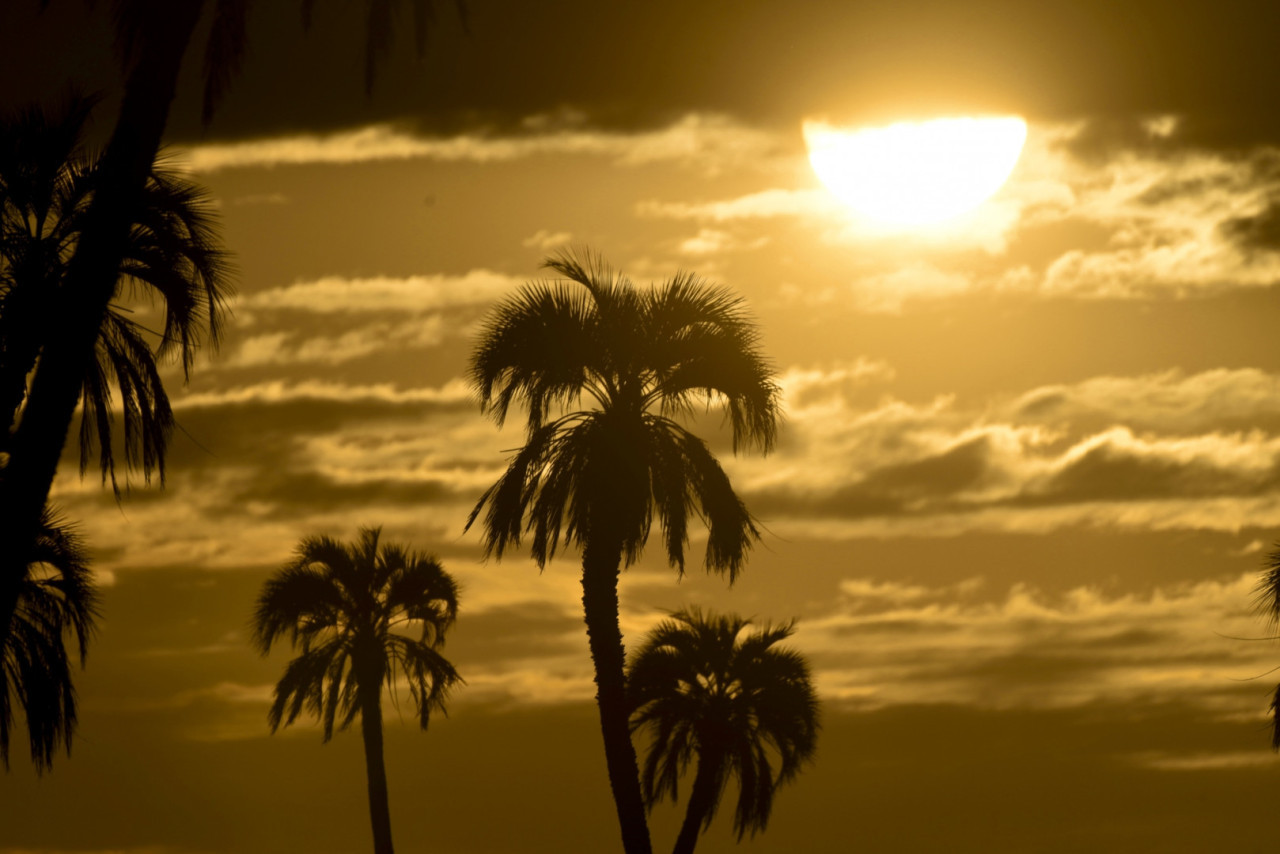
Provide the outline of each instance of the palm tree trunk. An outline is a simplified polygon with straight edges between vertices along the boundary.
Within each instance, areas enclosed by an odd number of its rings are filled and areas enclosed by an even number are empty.
[[[67,312],[64,325],[45,345],[0,484],[0,504],[6,515],[0,537],[0,629],[0,643],[4,643],[17,600],[17,577],[24,571],[78,400],[86,370],[94,351],[108,304],[113,296],[129,233],[166,124],[182,60],[204,4],[203,0],[149,4],[148,36],[137,51],[137,59],[129,73],[119,118],[98,170],[98,181],[67,276]]]
[[[608,775],[620,825],[624,850],[628,854],[651,854],[651,845],[640,787],[638,762],[630,734],[624,672],[625,653],[619,623],[618,579],[622,548],[617,537],[592,537],[584,550],[582,579],[584,615],[597,686],[597,697]]]
[[[393,854],[388,789],[385,768],[380,700],[381,696],[381,682],[377,686],[377,693],[367,691],[361,707],[362,730],[366,759],[369,805],[375,854]]]
[[[717,795],[714,768],[718,763],[714,758],[704,755],[699,758],[698,767],[685,818],[673,849],[673,854],[692,854],[702,830],[703,824],[715,804]]]

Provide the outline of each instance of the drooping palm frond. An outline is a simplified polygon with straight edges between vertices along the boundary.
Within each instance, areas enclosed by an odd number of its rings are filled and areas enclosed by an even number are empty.
[[[401,4],[406,0],[365,0],[365,87],[367,94],[373,91],[379,65],[390,55],[398,25],[397,20]],[[435,8],[436,0],[407,0],[412,7],[415,49],[420,59],[425,53],[429,33],[437,20]],[[314,19],[314,13],[318,0],[301,0],[301,15],[304,28],[309,29]],[[454,7],[465,32],[469,18],[466,0],[455,0]]]
[[[203,64],[204,88],[202,107],[202,120],[206,126],[211,123],[214,113],[226,94],[235,75],[239,71],[248,49],[247,25],[250,0],[217,0],[214,8],[213,19],[205,47]]]
[[[137,217],[130,229],[117,281],[117,297],[137,294],[163,306],[163,328],[150,331],[131,317],[128,307],[114,302],[102,320],[96,347],[96,363],[88,366],[83,380],[80,438],[82,474],[96,450],[103,478],[119,491],[115,468],[122,452],[125,467],[164,479],[164,457],[174,421],[160,375],[160,364],[173,358],[187,374],[201,345],[218,345],[229,286],[230,266],[217,238],[214,209],[202,189],[159,165],[147,179]],[[98,161],[82,144],[92,99],[72,97],[56,114],[29,108],[5,123],[0,139],[0,402],[8,430],[19,418],[28,378],[45,344],[58,334],[67,299],[65,280],[95,188]],[[124,440],[119,448],[113,443],[113,398],[118,393]]]
[[[8,749],[16,712],[21,712],[27,727],[32,761],[38,771],[47,770],[60,746],[69,753],[77,720],[76,698],[72,676],[72,658],[67,645],[74,644],[82,667],[98,611],[98,599],[83,542],[78,534],[46,511],[26,574],[12,583],[19,584],[17,606],[7,634],[0,637],[0,762],[9,767]]]
[[[792,635],[795,624],[767,625],[743,635],[751,622],[735,615],[711,615],[692,609],[672,614],[651,631],[629,665],[627,685],[633,731],[647,733],[648,747],[641,774],[642,791],[649,807],[665,799],[679,800],[679,782],[691,766],[697,765],[695,792],[709,793],[706,803],[696,803],[697,795],[691,796],[686,822],[689,829],[709,827],[730,778],[736,780],[739,792],[733,825],[739,839],[766,829],[776,789],[790,780],[813,758],[819,726],[817,700],[804,656],[776,645]]]

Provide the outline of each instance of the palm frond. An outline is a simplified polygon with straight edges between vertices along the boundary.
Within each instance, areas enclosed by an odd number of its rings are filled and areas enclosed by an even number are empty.
[[[1270,628],[1275,629],[1280,626],[1280,543],[1276,543],[1265,559],[1263,572],[1254,590],[1255,600],[1255,611],[1266,619]]]
[[[77,706],[67,642],[75,641],[83,667],[97,612],[98,599],[90,574],[84,544],[76,532],[45,510],[30,563],[21,578],[6,581],[18,585],[17,606],[7,631],[0,639],[0,761],[8,768],[8,750],[15,712],[20,710],[26,722],[32,761],[40,773],[48,768],[59,746],[69,753],[77,721]]]
[[[247,22],[250,0],[217,0],[213,20],[205,47],[203,67],[204,79],[204,91],[202,107],[202,120],[205,125],[210,124],[214,113],[224,97],[246,54],[249,41],[247,35]]]

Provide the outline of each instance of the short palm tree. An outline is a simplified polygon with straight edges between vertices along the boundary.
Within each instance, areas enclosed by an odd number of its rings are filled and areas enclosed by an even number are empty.
[[[730,777],[736,779],[739,792],[733,823],[738,839],[766,828],[776,790],[791,779],[814,754],[819,726],[817,700],[805,658],[797,652],[775,646],[793,633],[794,623],[765,627],[743,635],[750,622],[735,615],[713,616],[691,609],[674,614],[651,631],[630,665],[627,679],[633,730],[646,732],[650,739],[642,773],[643,796],[649,808],[668,797],[678,802],[678,783],[691,763],[697,767],[682,827],[673,850],[675,854],[692,854],[700,833],[709,828]]]
[[[526,440],[498,481],[484,493],[469,517],[468,527],[483,515],[486,552],[499,558],[528,534],[533,559],[543,567],[562,543],[582,548],[583,607],[595,677],[608,773],[627,854],[647,854],[651,850],[635,755],[628,728],[624,675],[625,654],[619,624],[618,583],[620,570],[639,559],[655,517],[661,525],[667,560],[683,574],[690,514],[699,515],[708,527],[705,568],[736,578],[759,531],[709,447],[676,419],[722,404],[732,430],[734,450],[753,443],[766,453],[775,441],[779,417],[779,389],[758,347],[758,333],[740,298],[684,273],[653,289],[640,290],[593,258],[566,253],[548,259],[545,265],[568,281],[530,285],[498,306],[489,318],[471,360],[471,379],[484,410],[501,425],[515,403],[527,410]]]
[[[72,680],[72,658],[67,649],[68,641],[74,639],[82,667],[97,613],[97,598],[84,546],[77,534],[45,512],[32,559],[20,584],[16,607],[7,632],[0,634],[0,759],[8,769],[8,747],[16,709],[20,709],[27,725],[32,761],[39,772],[49,767],[60,744],[69,752],[77,720],[76,697]]]
[[[449,690],[462,679],[439,651],[457,612],[458,585],[436,560],[392,544],[380,545],[380,528],[361,528],[359,542],[347,545],[326,537],[306,537],[299,545],[295,559],[276,572],[263,586],[252,621],[255,645],[265,656],[277,640],[287,637],[300,654],[290,662],[277,685],[268,718],[272,732],[295,721],[305,708],[321,720],[325,740],[360,716],[367,766],[369,799],[375,854],[393,852],[383,746],[381,700],[384,685],[394,686],[399,675],[406,679],[422,730],[427,728],[431,711],[444,711]]]
[[[163,481],[165,449],[175,421],[158,365],[173,358],[188,372],[203,341],[218,342],[229,284],[226,256],[217,239],[211,205],[201,190],[178,175],[154,168],[145,186],[145,197],[119,269],[117,289],[119,297],[134,291],[163,305],[163,328],[151,333],[116,302],[108,308],[96,345],[96,356],[82,380],[81,469],[85,470],[96,443],[103,477],[116,485],[111,388],[118,389],[122,402],[125,464],[140,467],[148,480],[154,471]],[[94,99],[72,96],[56,109],[27,108],[0,123],[0,406],[6,434],[18,417],[25,398],[28,379],[47,343],[58,338],[69,298],[66,285],[68,262],[77,245],[96,182],[95,161],[83,142]]]

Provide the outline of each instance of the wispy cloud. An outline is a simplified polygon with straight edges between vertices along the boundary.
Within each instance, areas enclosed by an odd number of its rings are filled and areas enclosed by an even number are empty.
[[[629,133],[602,130],[534,119],[526,122],[527,131],[519,135],[466,134],[449,137],[424,137],[396,124],[379,124],[326,135],[307,135],[191,146],[175,153],[191,172],[206,173],[235,168],[257,168],[312,164],[345,164],[365,162],[419,159],[447,162],[500,163],[541,156],[586,156],[610,158],[624,167],[666,162],[715,171],[775,153],[779,147],[778,138],[721,115],[689,114],[664,128]]]
[[[1002,592],[974,577],[958,584],[929,587],[858,578],[847,579],[829,613],[802,621],[797,639],[814,657],[819,683],[827,696],[863,707],[946,701],[995,708],[1055,708],[1102,702],[1175,701],[1237,711],[1242,678],[1266,671],[1275,650],[1271,645],[1250,644],[1223,635],[1256,633],[1248,608],[1255,577],[1246,574],[1222,580],[1172,584],[1143,593],[1110,591],[1090,585],[1052,594],[1029,583],[1016,583]],[[1259,721],[1266,703],[1258,704]]]
[[[779,453],[767,461],[738,457],[727,463],[758,512],[772,522],[806,525],[817,520],[854,522],[859,531],[960,530],[1049,530],[1079,524],[1144,528],[1184,527],[1225,530],[1272,524],[1280,511],[1280,416],[1273,391],[1280,379],[1256,370],[1219,370],[1187,375],[1174,371],[1140,377],[1099,377],[1071,385],[1047,386],[973,407],[948,396],[917,404],[882,397],[869,407],[863,387],[867,382],[892,380],[888,366],[863,360],[850,365],[789,371],[783,375],[791,435]]]

